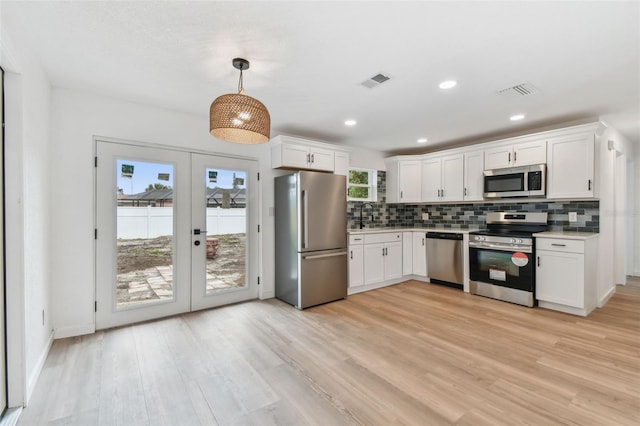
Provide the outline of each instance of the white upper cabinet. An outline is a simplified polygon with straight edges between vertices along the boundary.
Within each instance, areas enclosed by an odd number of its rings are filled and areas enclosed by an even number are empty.
[[[415,203],[421,201],[421,164],[420,160],[392,160],[387,162],[387,190],[386,197],[388,203]]]
[[[547,158],[546,141],[525,142],[513,145],[509,145],[492,148],[485,150],[484,161],[484,168],[487,170],[523,166],[546,163]]]
[[[441,178],[442,170],[442,163],[441,158],[438,157],[434,158],[427,158],[422,161],[422,202],[435,202],[440,201]]]
[[[335,152],[334,174],[348,176],[349,162],[349,154],[345,152]]]
[[[428,202],[460,201],[463,199],[464,185],[464,158],[463,154],[440,157],[426,158],[422,161],[422,202]]]
[[[347,152],[331,145],[287,136],[277,136],[271,139],[271,156],[272,168],[278,168],[300,170],[313,170],[334,172],[338,166],[338,174],[348,174],[348,168],[349,158]],[[336,160],[336,153],[338,153],[338,157]]]
[[[484,151],[476,151],[472,152],[468,152],[464,154],[464,182],[463,197],[464,201],[479,201],[483,200],[484,186]]]
[[[589,198],[594,196],[594,133],[582,134],[553,138],[548,141],[547,184],[547,198],[554,199],[577,198]]]

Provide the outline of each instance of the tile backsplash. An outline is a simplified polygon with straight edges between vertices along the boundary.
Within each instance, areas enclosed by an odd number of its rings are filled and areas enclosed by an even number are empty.
[[[548,212],[549,230],[561,231],[599,232],[599,201],[560,201],[516,202],[512,201],[488,203],[462,204],[442,204],[422,205],[386,204],[386,173],[378,171],[377,179],[378,187],[378,201],[370,203],[355,202],[349,201],[347,205],[348,228],[353,229],[359,229],[361,205],[363,214],[363,222],[366,228],[400,227],[428,228],[433,227],[456,228],[478,228],[482,229],[486,227],[486,214],[491,211],[536,212]],[[572,224],[568,221],[568,212],[577,212],[578,221]],[[422,220],[422,213],[429,213],[429,220]]]

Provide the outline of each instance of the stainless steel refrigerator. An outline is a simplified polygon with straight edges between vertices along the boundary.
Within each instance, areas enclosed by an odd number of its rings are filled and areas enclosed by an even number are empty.
[[[275,296],[299,309],[302,309],[347,297],[346,176],[306,171],[303,171],[275,178]]]

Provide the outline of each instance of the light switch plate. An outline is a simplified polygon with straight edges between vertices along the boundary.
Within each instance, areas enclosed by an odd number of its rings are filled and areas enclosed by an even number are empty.
[[[429,220],[429,213],[422,213],[422,220]]]
[[[577,212],[569,212],[569,222],[577,222]]]

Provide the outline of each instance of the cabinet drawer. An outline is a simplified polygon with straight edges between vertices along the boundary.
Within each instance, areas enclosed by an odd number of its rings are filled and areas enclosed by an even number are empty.
[[[536,249],[541,250],[547,250],[563,252],[584,253],[584,241],[576,240],[559,239],[543,238],[536,238]]]
[[[389,233],[369,234],[364,235],[364,244],[374,244],[379,243],[392,242],[396,241],[401,242],[402,240],[402,233],[400,232],[395,233],[394,231]]]
[[[364,241],[364,236],[362,235],[350,235],[349,238],[349,245],[362,245]]]

